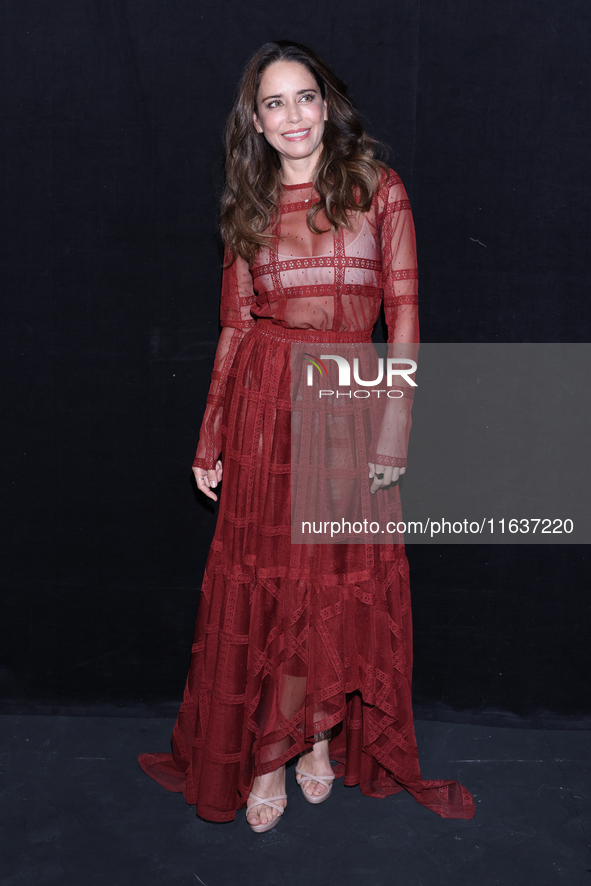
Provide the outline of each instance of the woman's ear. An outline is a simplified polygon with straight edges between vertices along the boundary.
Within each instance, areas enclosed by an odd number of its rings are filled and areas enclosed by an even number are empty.
[[[327,99],[323,99],[324,111],[324,119],[325,123],[328,119],[328,103]]]
[[[253,119],[254,125],[256,130],[259,134],[263,132],[263,130],[259,123],[258,118],[255,111],[254,113],[253,111]]]

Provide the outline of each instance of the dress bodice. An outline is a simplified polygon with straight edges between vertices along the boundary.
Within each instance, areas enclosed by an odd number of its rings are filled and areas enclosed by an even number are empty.
[[[307,214],[311,204],[318,200],[312,184],[284,185],[280,203],[280,219],[272,245],[259,250],[251,266],[240,256],[226,266],[222,276],[221,315],[222,332],[217,351],[207,406],[194,466],[213,468],[221,447],[221,412],[226,379],[241,339],[262,317],[286,328],[335,333],[358,333],[367,340],[376,322],[383,300],[389,343],[418,343],[417,285],[418,281],[414,226],[407,194],[398,175],[391,169],[376,194],[369,211],[351,217],[351,229],[332,229],[322,210],[316,215],[315,224],[322,233],[316,233],[307,226]]]
[[[351,219],[351,229],[332,230],[322,211],[316,216],[316,225],[323,233],[313,233],[306,224],[309,206],[318,199],[310,183],[284,186],[280,207],[280,219],[274,245],[260,249],[250,269],[244,259],[239,258],[225,271],[222,292],[222,326],[239,319],[247,329],[255,322],[253,317],[266,317],[283,326],[344,332],[371,331],[376,322],[383,296],[389,335],[396,324],[396,308],[403,304],[417,304],[417,271],[414,227],[408,199],[400,178],[392,171],[376,195],[369,211]]]

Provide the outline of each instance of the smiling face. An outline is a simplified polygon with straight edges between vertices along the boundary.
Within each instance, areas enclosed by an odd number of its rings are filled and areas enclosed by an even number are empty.
[[[257,132],[262,133],[270,145],[278,152],[286,182],[291,179],[295,183],[305,180],[311,180],[314,167],[322,151],[322,141],[327,113],[327,103],[322,98],[319,86],[314,77],[305,66],[296,62],[278,61],[271,64],[263,73],[257,96],[257,109],[254,115],[254,124]],[[301,180],[302,174],[309,177]]]

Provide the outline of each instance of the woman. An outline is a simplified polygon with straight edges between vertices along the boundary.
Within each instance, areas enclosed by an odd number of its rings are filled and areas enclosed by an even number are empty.
[[[411,710],[411,625],[407,562],[402,544],[291,544],[290,353],[293,344],[337,346],[368,343],[383,299],[390,344],[418,343],[415,240],[410,207],[400,178],[374,158],[374,144],[361,127],[343,85],[314,53],[298,43],[266,43],[247,64],[226,129],[226,185],[222,201],[222,234],[227,251],[222,285],[221,332],[194,468],[198,488],[212,500],[225,472],[216,530],[207,562],[186,690],[173,734],[173,754],[143,754],[140,766],[167,789],[181,791],[207,821],[230,821],[246,805],[248,825],[258,833],[274,827],[286,806],[285,764],[297,755],[296,777],[309,803],[327,800],[334,778],[344,774],[346,785],[360,784],[363,794],[382,798],[406,788],[419,802],[446,818],[470,818],[475,813],[472,797],[458,782],[421,780]],[[397,478],[406,470],[405,434],[399,435],[394,447],[380,434],[365,457],[374,499],[391,514],[398,506]]]

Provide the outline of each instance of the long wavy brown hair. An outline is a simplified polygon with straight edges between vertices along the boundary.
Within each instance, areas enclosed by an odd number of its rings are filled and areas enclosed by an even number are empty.
[[[279,200],[281,192],[281,165],[278,153],[254,127],[253,112],[257,112],[257,97],[262,74],[268,66],[278,61],[296,62],[305,66],[317,82],[322,98],[327,101],[327,117],[323,137],[323,149],[314,174],[314,185],[321,200],[310,207],[307,216],[308,227],[316,233],[322,233],[316,224],[316,216],[322,210],[331,226],[351,228],[351,214],[369,210],[386,165],[375,157],[379,144],[366,133],[356,114],[345,85],[312,50],[298,43],[286,41],[265,43],[250,59],[241,77],[235,102],[227,122],[225,133],[226,179],[221,201],[221,233],[231,261],[239,254],[251,264],[259,249],[271,243],[273,228],[279,216]]]

